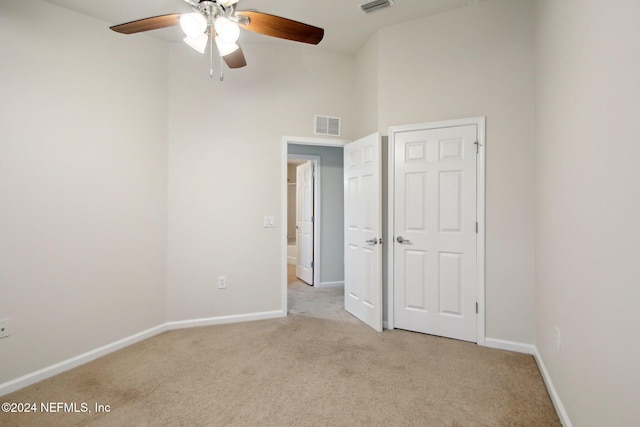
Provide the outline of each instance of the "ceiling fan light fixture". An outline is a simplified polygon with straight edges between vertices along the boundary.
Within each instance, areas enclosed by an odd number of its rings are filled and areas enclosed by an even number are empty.
[[[206,50],[206,47],[208,42],[208,38],[206,34],[202,34],[197,38],[185,37],[183,40],[184,42],[199,53],[204,54]]]
[[[188,38],[195,39],[199,39],[203,35],[207,28],[207,22],[206,18],[202,15],[198,13],[191,13],[187,14],[183,14],[180,18],[180,25],[183,31]]]
[[[215,38],[215,40],[220,56],[223,57],[234,52],[239,49],[239,46],[235,43],[225,43],[219,36]]]
[[[230,20],[226,18],[221,16],[216,19],[214,25],[216,32],[221,40],[226,44],[234,44],[238,41],[240,34],[240,29],[238,25]]]

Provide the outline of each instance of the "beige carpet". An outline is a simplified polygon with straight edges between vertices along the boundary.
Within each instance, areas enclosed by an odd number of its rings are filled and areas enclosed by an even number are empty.
[[[167,332],[1,398],[0,402],[63,402],[86,403],[92,411],[95,404],[110,405],[110,413],[62,413],[0,414],[0,425],[5,426],[337,426],[369,425],[402,426],[556,426],[560,425],[534,360],[531,356],[481,347],[468,343],[398,330],[377,333],[329,305],[327,312],[294,299],[291,311],[311,311],[310,315],[292,314],[282,319],[188,329]],[[306,286],[306,298],[327,294],[321,290]]]

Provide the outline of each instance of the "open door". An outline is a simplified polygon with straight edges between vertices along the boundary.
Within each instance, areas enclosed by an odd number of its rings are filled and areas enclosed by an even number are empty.
[[[314,285],[313,279],[314,275],[313,255],[314,243],[313,239],[314,233],[314,219],[313,215],[314,209],[314,177],[313,162],[308,161],[296,167],[296,191],[297,195],[296,212],[296,235],[297,249],[296,276],[309,285]]]
[[[345,261],[345,310],[378,331],[382,331],[382,249],[381,206],[381,142],[379,134],[376,133],[345,145],[344,152],[344,185]]]

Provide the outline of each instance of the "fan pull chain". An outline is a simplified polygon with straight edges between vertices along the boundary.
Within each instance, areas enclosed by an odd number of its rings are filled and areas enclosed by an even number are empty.
[[[213,31],[210,30],[210,44],[209,42],[210,48],[210,78],[213,78],[214,74],[213,61],[213,51],[214,47],[213,46],[214,40]]]

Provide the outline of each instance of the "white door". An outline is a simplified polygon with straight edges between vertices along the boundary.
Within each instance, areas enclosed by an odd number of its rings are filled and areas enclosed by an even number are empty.
[[[378,331],[382,331],[382,271],[381,186],[381,164],[380,160],[381,150],[380,137],[377,133],[345,145],[344,152],[344,187],[345,259],[345,309],[359,319]]]
[[[314,181],[313,162],[306,162],[296,167],[296,192],[297,196],[296,211],[296,241],[297,249],[296,276],[309,285],[313,285],[313,249],[314,245],[313,238],[314,233],[313,202]]]
[[[468,341],[476,342],[477,303],[476,294],[476,241],[477,237],[476,188],[477,125],[467,125],[395,133],[394,141],[394,239],[392,243],[394,252],[394,327]]]

